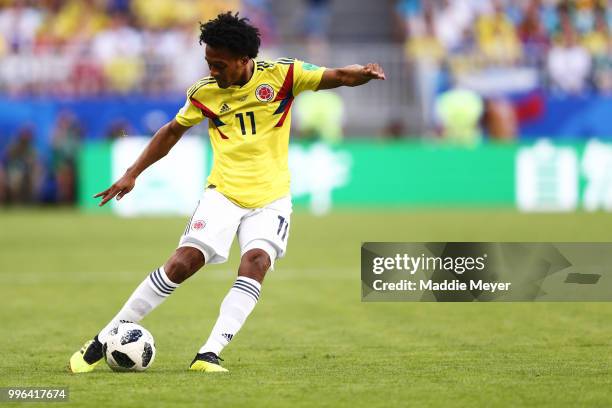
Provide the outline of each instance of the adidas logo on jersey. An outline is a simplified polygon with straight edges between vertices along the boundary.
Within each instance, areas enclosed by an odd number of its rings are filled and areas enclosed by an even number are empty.
[[[228,112],[232,109],[230,107],[227,103],[223,103],[220,109],[220,114],[223,114]]]

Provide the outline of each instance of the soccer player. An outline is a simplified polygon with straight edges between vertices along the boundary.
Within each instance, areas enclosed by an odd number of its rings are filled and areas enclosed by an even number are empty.
[[[273,267],[275,260],[284,256],[289,235],[292,208],[288,164],[288,148],[292,101],[303,91],[362,85],[373,79],[385,79],[385,75],[379,64],[353,65],[336,69],[328,69],[291,58],[281,58],[274,61],[256,61],[260,44],[259,32],[248,20],[228,12],[200,26],[200,44],[205,43],[205,56],[211,75],[200,80],[188,89],[186,101],[174,119],[159,129],[136,161],[112,186],[96,195],[103,205],[115,197],[119,200],[134,188],[137,177],[147,168],[165,156],[189,128],[207,119],[214,158],[214,164],[199,202],[180,240],[178,247],[165,264],[151,272],[135,290],[118,313],[98,334],[71,357],[69,365],[73,373],[91,372],[103,358],[103,346],[110,331],[122,322],[138,322],[159,305],[188,278],[205,265],[226,262],[235,234],[242,250],[237,279],[221,303],[219,315],[210,335],[190,364],[189,370],[209,372],[228,371],[220,365],[219,355],[241,328],[259,300],[262,282],[267,271]]]

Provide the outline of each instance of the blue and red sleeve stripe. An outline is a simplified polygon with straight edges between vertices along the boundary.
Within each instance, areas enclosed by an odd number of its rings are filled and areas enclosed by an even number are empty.
[[[217,114],[216,114],[203,104],[192,97],[190,100],[192,104],[201,110],[204,116],[210,119],[215,127],[218,131],[222,139],[230,139],[218,128],[225,125],[225,123],[221,121]]]
[[[275,102],[281,101],[277,109],[273,114],[278,114],[282,113],[282,115],[275,127],[282,127],[291,107],[294,98],[292,92],[294,81],[294,65],[292,62],[289,66],[287,74],[281,87],[274,101]]]

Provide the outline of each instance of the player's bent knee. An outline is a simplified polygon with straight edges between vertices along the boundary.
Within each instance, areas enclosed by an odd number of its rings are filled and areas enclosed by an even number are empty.
[[[269,254],[262,249],[256,248],[250,250],[245,253],[242,259],[245,262],[250,264],[256,268],[257,270],[265,272],[270,268],[271,264],[271,260]]]
[[[261,283],[266,273],[271,265],[271,260],[269,254],[262,249],[255,248],[246,252],[242,257],[242,258],[239,270],[239,275],[248,277],[256,280]]]
[[[190,247],[182,247],[177,249],[170,259],[165,264],[164,268],[169,279],[176,284],[181,283],[200,269],[204,264],[204,257],[201,251]]]

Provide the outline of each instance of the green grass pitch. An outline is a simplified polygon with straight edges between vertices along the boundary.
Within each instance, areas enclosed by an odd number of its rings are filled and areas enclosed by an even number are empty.
[[[360,303],[360,241],[612,241],[611,216],[606,214],[528,215],[500,211],[372,212],[347,211],[316,219],[302,212],[294,213],[287,257],[277,263],[275,272],[268,273],[257,308],[223,355],[229,374],[213,375],[186,371],[189,363],[207,336],[217,315],[219,304],[235,277],[238,255],[235,247],[229,263],[202,269],[141,323],[155,335],[158,353],[154,365],[144,373],[113,373],[104,365],[90,375],[70,375],[65,368],[69,356],[110,319],[145,275],[163,262],[174,248],[185,224],[186,218],[155,218],[121,219],[108,215],[85,215],[70,211],[3,211],[0,215],[0,263],[1,333],[0,386],[69,386],[71,406],[128,406],[151,407],[188,406],[252,406],[275,407],[313,406],[518,407],[597,407],[612,406],[611,346],[612,303]]]

